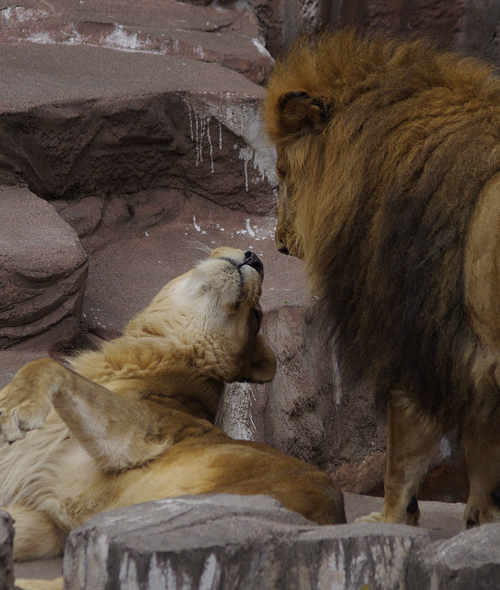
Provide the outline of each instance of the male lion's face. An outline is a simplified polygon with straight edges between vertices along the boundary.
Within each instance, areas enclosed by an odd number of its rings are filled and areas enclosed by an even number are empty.
[[[277,96],[273,93],[266,98],[266,128],[276,146],[277,156],[277,175],[280,186],[276,240],[278,250],[284,254],[289,254],[304,260],[306,256],[304,237],[308,234],[301,225],[312,212],[307,210],[307,206],[303,200],[304,195],[311,193],[319,172],[324,155],[322,139],[318,141],[329,119],[328,107],[317,97],[313,97],[302,89]]]
[[[224,247],[215,249],[207,260],[200,263],[193,269],[170,282],[153,301],[149,309],[167,312],[170,322],[192,350],[196,365],[206,371],[217,372],[217,376],[227,382],[242,380],[265,382],[273,378],[275,370],[275,357],[259,332],[262,318],[260,303],[263,275],[263,265],[259,257],[253,252]]]

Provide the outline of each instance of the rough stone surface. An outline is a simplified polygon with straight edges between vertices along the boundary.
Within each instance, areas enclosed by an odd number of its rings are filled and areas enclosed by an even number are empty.
[[[6,348],[22,342],[26,346],[33,344],[32,339],[38,337],[47,347],[68,345],[79,331],[82,303],[87,273],[87,258],[73,229],[62,220],[48,203],[32,194],[27,188],[0,188],[0,217],[2,224],[0,239],[0,348]]]
[[[314,588],[361,588],[368,583],[370,590],[388,590],[401,588],[409,555],[430,541],[426,532],[401,526],[361,525],[316,526],[295,514],[284,510],[277,502],[264,496],[240,497],[221,494],[215,496],[179,498],[150,503],[99,515],[71,533],[66,546],[63,570],[67,589],[92,588],[96,590],[112,587],[119,582],[121,588],[130,590],[138,588],[197,588],[253,590],[310,590]]]
[[[464,508],[464,504],[455,504],[436,502],[420,502],[421,513],[420,530],[428,530],[431,541],[435,541],[450,538],[460,532]],[[62,558],[27,562],[19,562],[14,564],[16,578],[39,578],[51,580],[62,575]],[[353,523],[359,517],[381,509],[382,505],[382,498],[345,493],[344,498],[347,523]]]
[[[352,24],[374,31],[387,31],[401,35],[422,35],[431,37],[441,45],[457,50],[470,52],[484,56],[500,63],[500,36],[499,32],[500,10],[500,3],[490,0],[393,0],[389,2],[377,0],[287,0],[249,0],[249,4],[254,12],[262,29],[267,47],[273,56],[277,56],[302,32],[316,33],[327,27],[340,27]]]
[[[12,550],[14,535],[13,520],[7,512],[0,510],[0,590],[13,590],[14,586],[14,577],[12,559]]]
[[[222,11],[213,6],[197,7],[171,0],[142,0],[139,4],[134,0],[107,0],[105,4],[97,0],[52,0],[48,2],[41,0],[24,0],[21,4],[6,0],[0,0],[0,43],[18,41],[39,44],[66,45],[90,45],[126,51],[138,51],[167,56],[175,55],[208,63],[216,63],[245,75],[251,81],[259,83],[266,79],[273,61],[263,44],[257,19],[251,12],[226,5]]]
[[[343,26],[353,23],[374,31],[383,30],[405,35],[429,36],[441,45],[456,50],[470,52],[489,57],[495,57],[494,52],[496,47],[495,32],[500,20],[500,4],[489,0],[396,0],[389,2],[381,2],[377,0],[362,0],[358,2],[352,2],[348,0],[321,0],[322,21],[324,25]]]
[[[196,195],[210,196],[210,200],[225,207],[260,214],[268,213],[276,203],[272,185],[275,181],[275,154],[263,137],[258,109],[264,90],[235,72],[214,63],[203,63],[183,58],[133,52],[128,53],[100,47],[25,44],[0,44],[0,89],[3,111],[0,115],[0,182],[12,184],[27,183],[32,192],[46,198],[63,197],[67,200],[125,194],[160,188],[170,190],[173,201]],[[113,216],[129,216],[129,211],[118,202],[106,203]]]
[[[500,554],[498,550],[500,543],[500,524],[483,525],[473,530],[465,531],[446,541],[432,544],[417,552],[412,557],[407,576],[407,590],[446,590],[452,588],[456,590],[469,590],[473,589],[494,590],[499,587],[500,571]]]

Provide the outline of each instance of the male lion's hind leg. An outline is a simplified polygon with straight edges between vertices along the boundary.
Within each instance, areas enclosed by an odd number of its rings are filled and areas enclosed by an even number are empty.
[[[487,523],[492,523],[500,521],[500,446],[490,441],[481,441],[464,436],[464,443],[468,467],[470,486],[470,491],[463,518],[463,528],[468,529]]]
[[[14,520],[15,536],[14,535],[13,561],[22,561],[58,557],[63,553],[66,536],[45,513],[33,509],[18,505],[13,505],[5,508]]]
[[[431,453],[439,438],[440,431],[436,420],[425,416],[403,398],[398,401],[396,393],[389,404],[388,410],[387,455],[384,487],[385,491],[383,508],[381,513],[374,513],[357,519],[356,522],[374,522],[397,523],[417,526],[420,514],[417,499],[418,488],[422,476],[426,473]]]

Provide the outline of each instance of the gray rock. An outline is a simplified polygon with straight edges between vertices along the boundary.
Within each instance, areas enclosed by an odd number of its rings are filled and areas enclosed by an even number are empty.
[[[212,496],[190,496],[150,503],[101,514],[70,534],[66,546],[63,570],[67,589],[91,588],[95,590],[107,588],[138,589],[182,589],[301,590],[336,588],[362,588],[366,583],[371,590],[389,590],[402,588],[408,556],[429,542],[428,533],[402,526],[366,525],[317,526],[298,515],[284,510],[276,501],[264,496],[244,497],[223,495]]]
[[[79,329],[80,315],[87,271],[87,258],[73,229],[62,220],[48,203],[32,194],[27,188],[0,188],[0,217],[2,224],[0,231],[0,348],[7,348],[22,341],[25,346],[32,346],[35,338],[38,345],[42,342],[47,347],[67,345],[75,336]]]
[[[12,590],[14,587],[14,576],[12,562],[12,550],[14,535],[13,521],[7,512],[0,510],[0,590]]]
[[[500,524],[484,525],[469,531],[465,531],[446,541],[433,543],[415,553],[410,560],[407,576],[406,590],[469,590],[473,589],[482,590],[495,590],[499,588],[500,572]]]
[[[49,2],[34,2],[18,5],[0,0],[0,43],[24,42],[75,45],[91,45],[125,51],[136,51],[166,55],[179,55],[186,59],[220,64],[241,73],[254,82],[263,82],[274,62],[259,40],[261,33],[256,19],[251,12],[227,6],[194,6],[184,3],[168,1],[142,0],[139,6],[134,0],[109,0],[104,4],[98,1],[72,2],[65,0],[53,0]]]
[[[0,179],[11,184],[26,182],[34,193],[45,198],[63,197],[73,201],[86,197],[136,193],[145,190],[165,189],[179,193],[182,201],[198,195],[210,196],[210,201],[224,207],[260,214],[268,213],[274,206],[275,152],[264,140],[258,108],[265,91],[237,73],[214,63],[201,63],[183,58],[133,52],[127,53],[99,47],[20,44],[0,45],[0,91],[3,97],[3,112],[0,116]],[[124,201],[121,215],[126,219],[134,214]],[[167,215],[174,216],[177,210],[166,204]],[[98,223],[93,214],[85,225]],[[94,203],[95,211],[103,208]]]

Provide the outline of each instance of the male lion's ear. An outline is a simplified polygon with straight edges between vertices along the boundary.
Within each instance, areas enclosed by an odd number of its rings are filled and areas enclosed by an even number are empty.
[[[297,91],[283,94],[278,101],[278,108],[280,112],[280,121],[283,134],[292,134],[300,132],[307,132],[312,131],[321,132],[324,128],[330,118],[329,108],[325,101],[319,98],[314,98],[308,93],[304,91]]]
[[[250,361],[249,373],[244,376],[244,380],[255,383],[265,383],[272,380],[276,371],[276,359],[274,353],[265,341],[263,336],[260,332],[256,338],[252,357]]]

